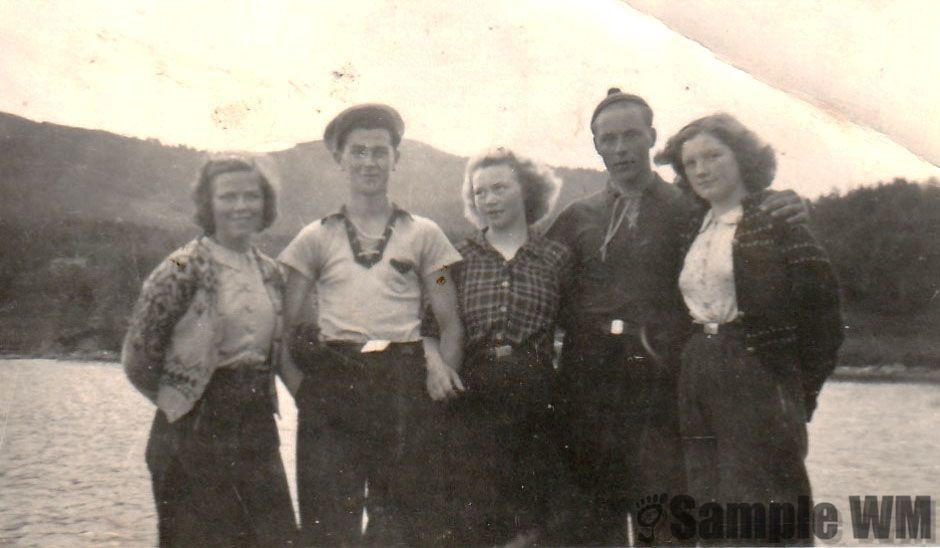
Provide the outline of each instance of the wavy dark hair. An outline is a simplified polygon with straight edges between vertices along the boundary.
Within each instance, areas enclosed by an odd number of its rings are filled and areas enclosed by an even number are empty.
[[[466,167],[462,191],[465,217],[478,228],[483,228],[485,223],[476,206],[473,189],[472,176],[481,168],[503,165],[510,167],[522,189],[526,223],[531,226],[545,219],[553,209],[560,192],[562,181],[551,168],[519,155],[508,149],[501,147],[497,147],[485,151],[470,159]]]
[[[692,192],[681,158],[682,147],[690,139],[702,134],[707,134],[719,140],[730,148],[738,164],[745,190],[750,194],[768,188],[772,183],[776,173],[776,161],[774,149],[764,142],[753,132],[732,116],[726,113],[717,113],[696,120],[688,124],[668,140],[664,149],[655,155],[654,160],[658,165],[670,165],[678,176],[677,185],[685,191]]]
[[[240,172],[253,173],[258,176],[263,197],[262,231],[272,225],[277,216],[277,202],[275,189],[268,177],[250,157],[234,156],[206,160],[201,169],[192,190],[192,198],[196,208],[194,216],[194,222],[203,229],[204,235],[209,236],[215,234],[215,225],[212,195],[213,191],[212,182],[218,176],[227,173]]]

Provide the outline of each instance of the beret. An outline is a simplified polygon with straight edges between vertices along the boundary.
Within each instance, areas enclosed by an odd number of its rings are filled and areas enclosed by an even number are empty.
[[[612,104],[623,101],[636,104],[642,107],[649,113],[651,118],[652,111],[647,102],[639,96],[622,92],[619,88],[613,87],[608,90],[607,95],[596,107],[593,112],[590,125],[592,128],[596,119],[603,110]],[[650,124],[653,122],[650,119]]]
[[[326,127],[324,134],[324,143],[331,153],[335,153],[342,147],[346,136],[350,130],[358,128],[380,128],[387,129],[390,133],[393,145],[397,147],[401,140],[404,130],[404,123],[398,112],[388,105],[373,103],[352,106],[338,114]]]

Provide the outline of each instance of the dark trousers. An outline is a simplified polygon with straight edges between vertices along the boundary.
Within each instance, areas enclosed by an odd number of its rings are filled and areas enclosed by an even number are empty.
[[[441,469],[440,432],[435,414],[443,411],[430,400],[426,390],[426,371],[420,343],[393,346],[381,353],[359,353],[357,348],[319,350],[309,363],[303,365],[305,375],[296,399],[298,409],[297,472],[303,545],[424,545],[435,541],[432,537],[442,529],[438,523]],[[367,509],[369,521],[364,535],[362,527],[363,508]]]
[[[635,338],[628,335],[612,336],[574,331],[567,334],[560,369],[560,392],[562,396],[562,433],[574,488],[568,511],[568,527],[556,541],[565,544],[588,545],[626,545],[626,516],[643,508],[648,497],[681,492],[684,487],[682,447],[678,423],[676,360],[654,361]]]
[[[230,371],[220,370],[215,372],[203,395],[192,411],[171,424],[159,410],[154,420],[146,452],[158,514],[160,546],[281,546],[290,544],[295,540],[296,526],[285,472],[278,449],[279,443],[270,394],[270,374],[259,376],[253,381]]]
[[[448,544],[459,546],[489,546],[505,544],[519,535],[545,527],[555,511],[553,498],[564,486],[564,472],[556,432],[554,377],[550,353],[541,360],[537,354],[518,351],[511,356],[496,358],[483,354],[471,355],[460,372],[467,390],[449,405],[445,424],[447,429],[448,512],[452,517]]]
[[[715,335],[695,334],[686,344],[682,358],[682,372],[680,377],[681,427],[685,448],[689,492],[698,506],[710,501],[729,503],[790,503],[795,510],[800,496],[810,498],[811,491],[804,460],[807,449],[807,430],[802,388],[796,368],[765,363],[754,353],[745,349],[740,331],[732,329],[728,333]],[[766,537],[738,538],[725,536],[709,539],[723,545],[736,539],[748,544],[766,544]],[[785,544],[812,543],[808,531],[804,531],[805,538],[782,539]],[[794,528],[794,535],[801,533]]]

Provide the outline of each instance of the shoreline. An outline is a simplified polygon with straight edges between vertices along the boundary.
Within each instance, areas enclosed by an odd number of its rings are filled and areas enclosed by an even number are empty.
[[[902,364],[893,364],[889,365],[853,366],[837,366],[834,372],[828,379],[839,382],[866,382],[917,383],[940,384],[940,369],[921,366],[913,366],[909,367]]]
[[[906,366],[901,364],[850,366],[838,366],[828,380],[838,382],[875,382],[898,383],[917,383],[940,384],[940,368],[933,368],[922,366]],[[97,351],[67,354],[40,354],[0,353],[0,360],[19,360],[36,359],[60,361],[110,363],[116,365],[120,365],[118,353],[109,351]]]

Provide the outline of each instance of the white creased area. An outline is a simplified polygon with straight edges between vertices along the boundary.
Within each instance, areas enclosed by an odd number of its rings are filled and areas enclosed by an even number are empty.
[[[617,0],[541,0],[450,3],[349,0],[341,4],[243,1],[237,9],[220,0],[197,3],[95,0],[79,3],[53,3],[42,0],[11,0],[0,5],[0,81],[4,82],[0,110],[30,118],[211,149],[275,150],[321,138],[324,125],[341,109],[356,102],[382,101],[399,107],[407,123],[406,136],[455,154],[470,155],[491,144],[503,144],[554,165],[599,168],[588,125],[591,111],[611,85],[646,96],[655,110],[660,143],[693,118],[719,110],[733,112],[779,150],[778,185],[809,196],[900,177],[919,180],[940,176],[940,169],[895,142],[893,127],[928,160],[937,102],[932,70],[912,71],[903,67],[935,66],[936,33],[911,35],[908,28],[919,18],[938,20],[939,9],[891,7],[892,19],[872,39],[869,51],[889,51],[880,45],[919,40],[907,48],[890,47],[891,55],[857,54],[852,41],[839,42],[825,51],[819,36],[831,20],[861,36],[877,17],[876,3],[840,2],[823,10],[824,2],[752,2],[736,19],[702,7],[696,25],[686,25],[658,2],[635,2],[662,20]],[[739,36],[716,44],[696,31],[703,26]],[[841,100],[848,81],[873,90]],[[825,79],[824,63],[837,64],[841,53],[846,69]],[[883,65],[893,78],[866,78]],[[917,62],[902,64],[901,50]],[[778,57],[787,77],[779,79]],[[848,109],[868,96],[863,108]],[[914,119],[921,129],[911,134]]]

